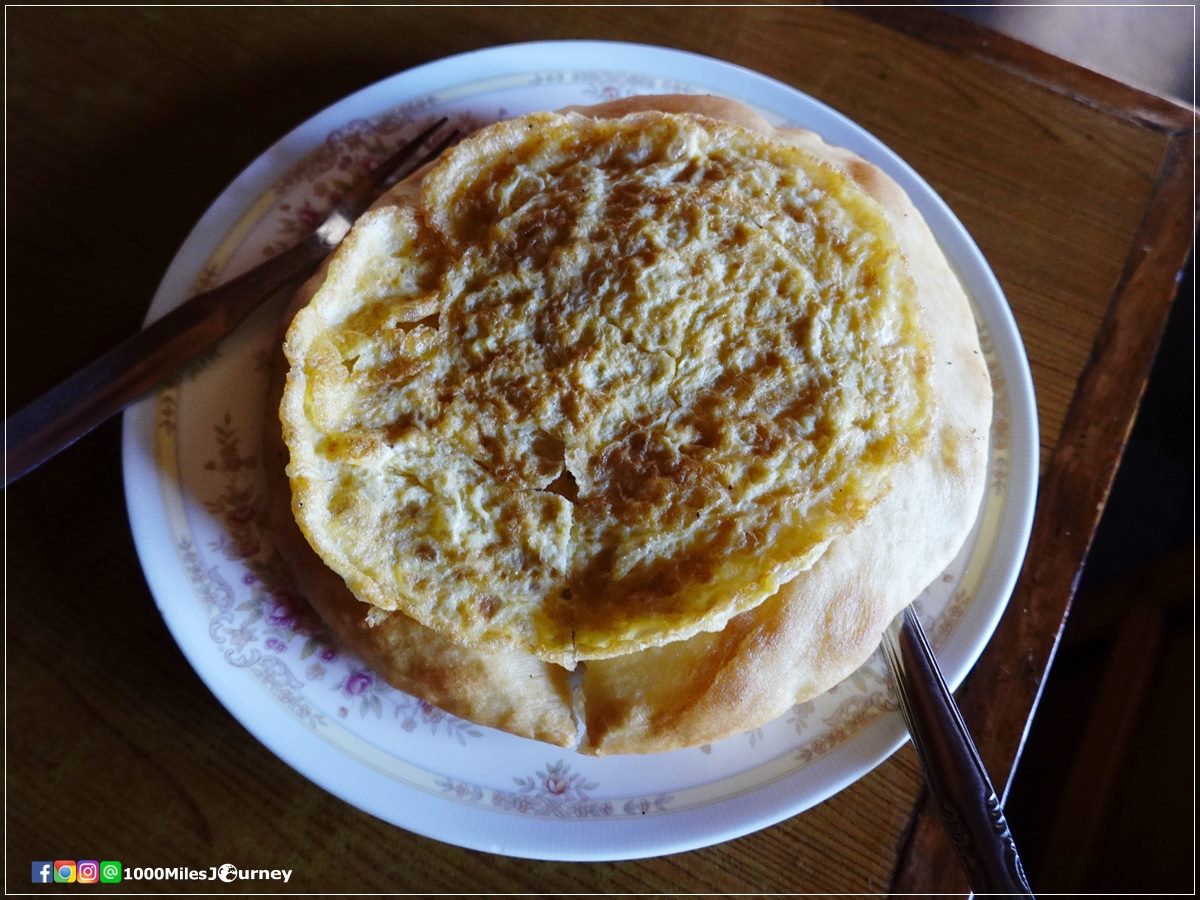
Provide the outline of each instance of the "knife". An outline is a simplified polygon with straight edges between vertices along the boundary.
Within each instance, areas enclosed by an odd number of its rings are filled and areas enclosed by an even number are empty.
[[[338,245],[356,219],[393,183],[438,156],[459,134],[454,130],[414,163],[410,162],[423,143],[449,120],[442,118],[417,135],[349,189],[322,223],[300,243],[214,289],[195,296],[117,346],[5,421],[5,488],[139,398],[235,330],[258,307],[279,290],[304,278]]]
[[[922,766],[932,796],[973,892],[982,895],[1006,894],[1032,896],[1020,857],[1000,802],[931,649],[919,620],[910,604],[893,621],[884,633],[882,648],[901,709]]]

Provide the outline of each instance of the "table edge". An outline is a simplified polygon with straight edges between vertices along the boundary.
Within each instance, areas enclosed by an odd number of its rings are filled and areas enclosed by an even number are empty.
[[[998,788],[1007,795],[1065,624],[1075,589],[1135,419],[1175,294],[1178,274],[1192,249],[1197,222],[1195,202],[1187,203],[1195,178],[1195,134],[1188,132],[1171,136],[1147,207],[1110,298],[1106,314],[1073,398],[1039,489],[1037,510],[1027,556],[1014,594],[989,646],[959,693],[959,706]],[[894,893],[964,892],[967,886],[937,813],[924,789],[901,847],[890,887]],[[1114,362],[1125,360],[1120,372]]]
[[[916,39],[976,59],[1097,110],[1170,137],[1151,195],[1072,400],[1039,490],[1038,510],[1021,579],[993,638],[959,695],[959,702],[997,784],[1006,796],[1065,624],[1075,588],[1134,421],[1173,299],[1175,279],[1193,244],[1197,219],[1195,201],[1186,209],[1182,199],[1195,184],[1196,108],[1144,91],[939,9],[854,8],[853,13]],[[966,891],[966,883],[936,811],[924,788],[902,839],[889,889],[894,893]],[[1122,381],[1105,377],[1115,358],[1124,358],[1137,374]],[[1029,624],[1036,617],[1042,626],[1041,634]],[[1045,560],[1071,560],[1052,567]]]

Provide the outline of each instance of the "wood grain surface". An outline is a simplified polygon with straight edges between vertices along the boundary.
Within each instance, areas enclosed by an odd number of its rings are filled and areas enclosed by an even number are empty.
[[[1193,113],[926,9],[865,15],[827,8],[20,8],[7,9],[8,91],[7,401],[11,412],[138,327],[164,269],[200,214],[238,172],[283,133],[321,108],[375,80],[444,55],[519,40],[574,38],[633,40],[713,55],[760,71],[823,100],[876,134],[933,185],[967,226],[1001,279],[1025,341],[1037,390],[1043,477],[1036,529],[1020,587],[989,649],[959,696],[997,783],[1007,782],[1129,427],[1194,226],[1190,192],[1195,126]],[[923,808],[920,772],[908,747],[827,803],[761,832],[715,847],[656,859],[603,864],[537,863],[464,850],[397,830],[331,797],[288,768],[245,731],[206,690],[168,634],[142,576],[125,518],[116,422],[109,423],[6,491],[6,887],[24,891],[30,860],[107,857],[135,865],[259,864],[296,870],[287,890],[318,892],[871,892],[963,889],[935,822]],[[177,882],[173,891],[212,890],[201,883]]]

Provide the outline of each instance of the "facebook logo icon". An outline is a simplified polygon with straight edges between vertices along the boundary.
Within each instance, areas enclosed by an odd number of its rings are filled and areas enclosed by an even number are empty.
[[[36,861],[32,863],[32,882],[44,884],[53,882],[53,864],[49,861]]]

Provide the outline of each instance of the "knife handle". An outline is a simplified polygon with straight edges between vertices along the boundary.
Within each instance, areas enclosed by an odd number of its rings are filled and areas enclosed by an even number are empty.
[[[280,288],[310,271],[330,250],[316,235],[212,290],[193,297],[120,344],[5,420],[5,487],[116,414],[236,329],[249,314]]]
[[[917,616],[910,606],[890,624],[884,635],[882,647],[899,699],[899,704],[921,762],[929,789],[974,893],[981,895],[1008,894],[1033,896],[1002,807],[960,713],[942,675]]]

